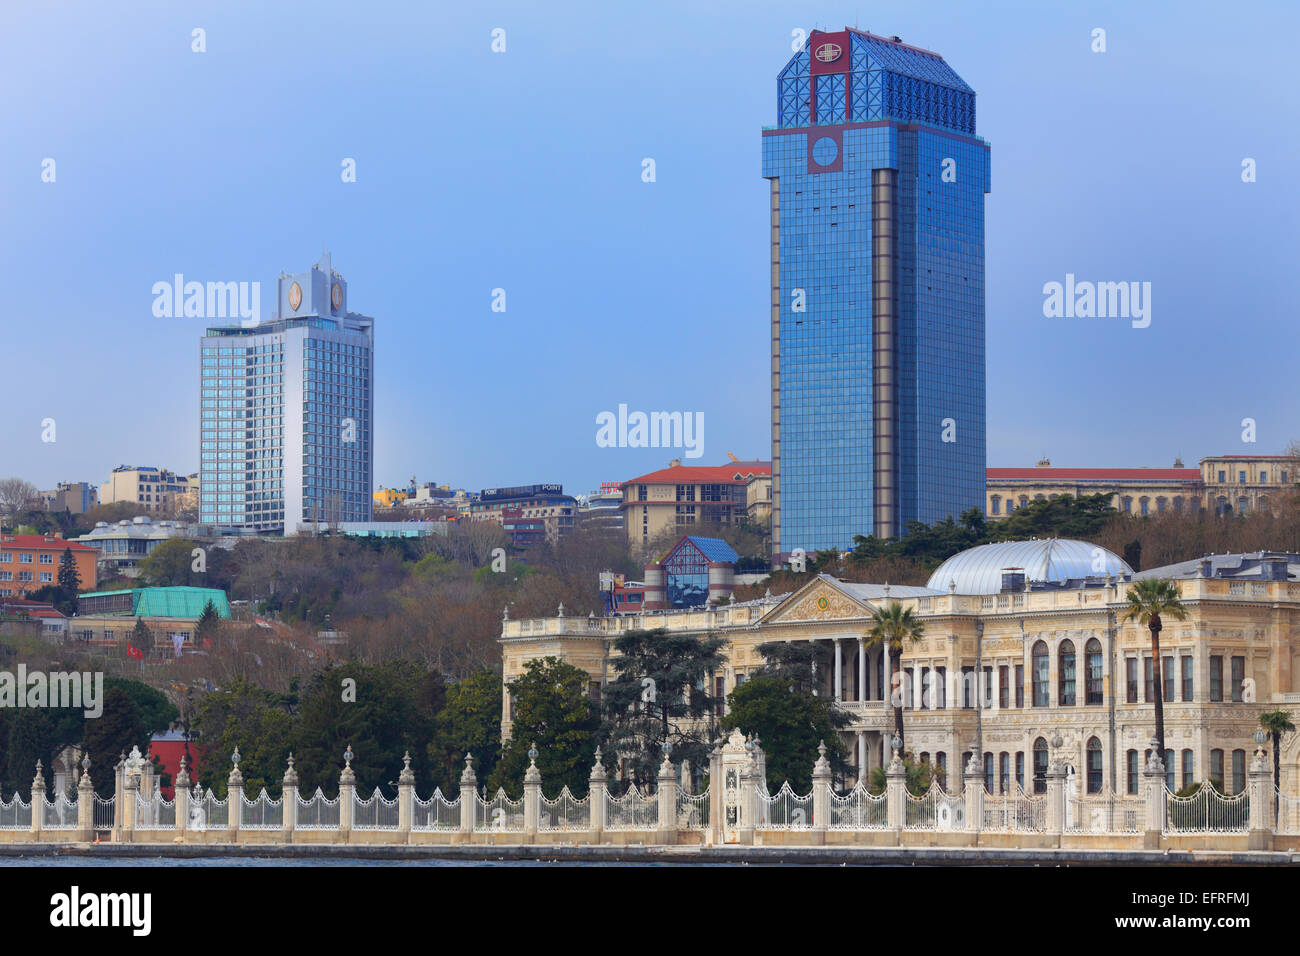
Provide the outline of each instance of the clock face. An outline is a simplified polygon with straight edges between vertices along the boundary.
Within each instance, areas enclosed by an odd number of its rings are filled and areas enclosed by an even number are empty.
[[[295,280],[290,287],[288,298],[289,304],[292,311],[297,311],[301,305],[302,301],[302,291],[300,286]]]
[[[333,307],[336,311],[341,309],[343,297],[341,283],[336,281],[333,284],[331,292],[331,300]]]

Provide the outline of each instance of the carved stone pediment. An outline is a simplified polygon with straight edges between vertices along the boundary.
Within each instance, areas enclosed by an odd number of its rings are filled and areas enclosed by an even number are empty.
[[[828,620],[863,619],[871,614],[871,607],[850,597],[828,582],[819,580],[810,583],[805,591],[793,596],[768,619],[768,623]]]

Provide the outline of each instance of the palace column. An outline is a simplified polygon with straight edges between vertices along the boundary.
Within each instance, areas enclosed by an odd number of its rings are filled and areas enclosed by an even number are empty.
[[[839,638],[834,638],[834,687],[833,700],[837,702],[842,702],[843,675],[842,646],[842,640]]]
[[[867,659],[867,652],[864,641],[859,639],[857,643],[858,653],[858,693],[857,698],[860,703],[864,703],[868,700]]]

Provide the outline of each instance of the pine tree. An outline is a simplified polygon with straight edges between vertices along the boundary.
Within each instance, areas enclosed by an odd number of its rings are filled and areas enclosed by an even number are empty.
[[[194,636],[194,643],[196,647],[202,647],[205,640],[215,638],[220,624],[220,618],[213,602],[210,598],[206,603],[196,622]]]
[[[59,587],[64,590],[68,598],[74,600],[79,592],[81,585],[80,574],[70,548],[65,548],[61,557],[57,578]]]
[[[147,657],[153,649],[154,638],[150,629],[146,626],[141,618],[137,618],[128,642]]]

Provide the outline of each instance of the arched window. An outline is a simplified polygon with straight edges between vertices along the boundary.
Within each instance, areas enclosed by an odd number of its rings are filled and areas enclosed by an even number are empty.
[[[1029,501],[1028,497],[1022,494],[1019,498],[1019,507],[1023,508],[1027,506]]]
[[[1088,641],[1085,648],[1086,664],[1086,705],[1101,705],[1103,701],[1103,662],[1101,645],[1097,639],[1093,638]]]
[[[1224,496],[1219,496],[1216,501],[1216,514],[1222,516],[1231,512],[1231,507],[1226,497]]]
[[[1032,654],[1033,707],[1050,707],[1049,692],[1049,654],[1046,642],[1038,641],[1034,646]]]
[[[1182,753],[1182,788],[1190,787],[1195,782],[1194,771],[1194,752],[1190,749],[1184,749]]]
[[[1127,778],[1127,794],[1134,795],[1139,792],[1139,756],[1138,751],[1134,749],[1127,750],[1126,758]]]
[[[1149,500],[1145,497],[1139,498],[1139,506],[1140,514],[1144,516],[1149,513]]]
[[[1102,789],[1103,777],[1102,749],[1100,741],[1095,737],[1091,737],[1087,744],[1087,793],[1092,794],[1100,793]]]
[[[1249,510],[1247,498],[1243,497],[1238,499],[1238,514],[1246,514]]]
[[[1000,506],[1001,498],[997,495],[993,495],[991,498],[990,509],[990,513],[996,515],[1000,513]]]
[[[1232,794],[1240,794],[1246,787],[1246,754],[1244,750],[1238,749],[1233,751],[1232,756]]]
[[[1047,792],[1046,776],[1048,765],[1048,747],[1045,739],[1039,736],[1033,744],[1033,788],[1035,794],[1042,794]]]
[[[1174,512],[1181,514],[1183,510],[1183,499],[1180,497],[1174,497],[1172,500]]]
[[[1121,501],[1121,510],[1126,513],[1131,513],[1132,509],[1132,497],[1123,497]]]
[[[1010,754],[1007,752],[1001,752],[999,756],[999,793],[1006,794],[1009,792],[1011,771],[1010,762]]]
[[[1156,502],[1156,507],[1157,513],[1165,513],[1167,501],[1164,497],[1157,497]]]
[[[1076,702],[1076,681],[1075,677],[1076,663],[1075,647],[1071,641],[1067,639],[1059,645],[1058,656],[1058,706],[1074,706]]]

